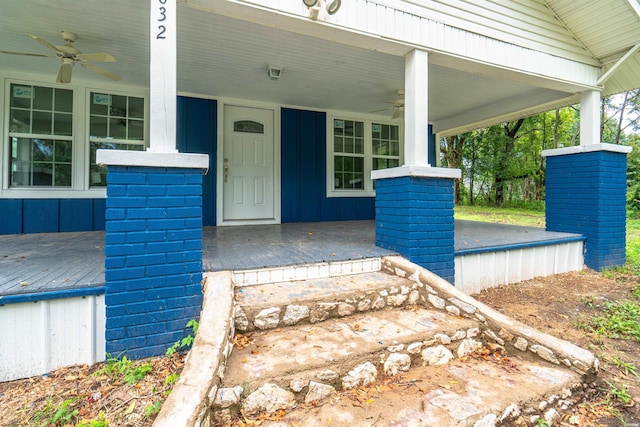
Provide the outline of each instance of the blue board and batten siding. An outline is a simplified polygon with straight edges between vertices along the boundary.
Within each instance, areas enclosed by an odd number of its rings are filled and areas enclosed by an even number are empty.
[[[281,219],[283,223],[374,219],[374,197],[327,198],[326,193],[326,113],[282,108],[281,114],[282,190]]]

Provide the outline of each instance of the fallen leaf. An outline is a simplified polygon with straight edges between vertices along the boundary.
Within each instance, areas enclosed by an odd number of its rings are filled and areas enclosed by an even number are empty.
[[[127,407],[127,408],[124,412],[125,415],[129,415],[130,414],[134,411],[136,403],[134,402],[133,401],[129,407]]]

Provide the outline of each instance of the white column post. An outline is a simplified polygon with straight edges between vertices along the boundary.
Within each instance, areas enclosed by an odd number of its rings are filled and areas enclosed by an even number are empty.
[[[405,56],[405,108],[404,112],[405,128],[404,160],[404,164],[408,166],[428,166],[428,52],[420,50],[413,50]]]
[[[598,91],[592,90],[581,93],[580,112],[580,145],[589,145],[601,143],[600,126],[600,92]]]
[[[150,138],[150,145],[147,151],[161,153],[176,153],[176,110],[177,106],[176,59],[177,41],[176,0],[150,0],[151,5],[150,12],[150,122],[149,126]]]

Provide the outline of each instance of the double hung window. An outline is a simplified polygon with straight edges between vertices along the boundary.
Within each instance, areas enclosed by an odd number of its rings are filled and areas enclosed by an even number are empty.
[[[10,148],[10,171],[9,186],[14,187],[72,187],[73,121],[73,90],[20,84],[10,84],[9,134]]]
[[[372,170],[382,169],[400,166],[401,158],[401,130],[399,125],[380,121],[359,120],[337,117],[330,118],[328,152],[327,190],[328,197],[357,196],[370,196],[374,195],[375,184],[370,177]]]

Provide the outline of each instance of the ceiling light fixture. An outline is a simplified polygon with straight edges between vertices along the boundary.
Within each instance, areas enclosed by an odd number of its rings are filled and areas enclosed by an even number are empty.
[[[281,76],[283,71],[283,67],[279,65],[274,65],[268,64],[267,69],[268,75],[271,81],[272,80],[277,81],[280,77]]]
[[[309,17],[313,20],[318,20],[323,2],[323,0],[302,0],[304,4],[309,10]],[[331,0],[326,3],[326,11],[329,15],[333,15],[340,9],[341,5],[341,0]]]

